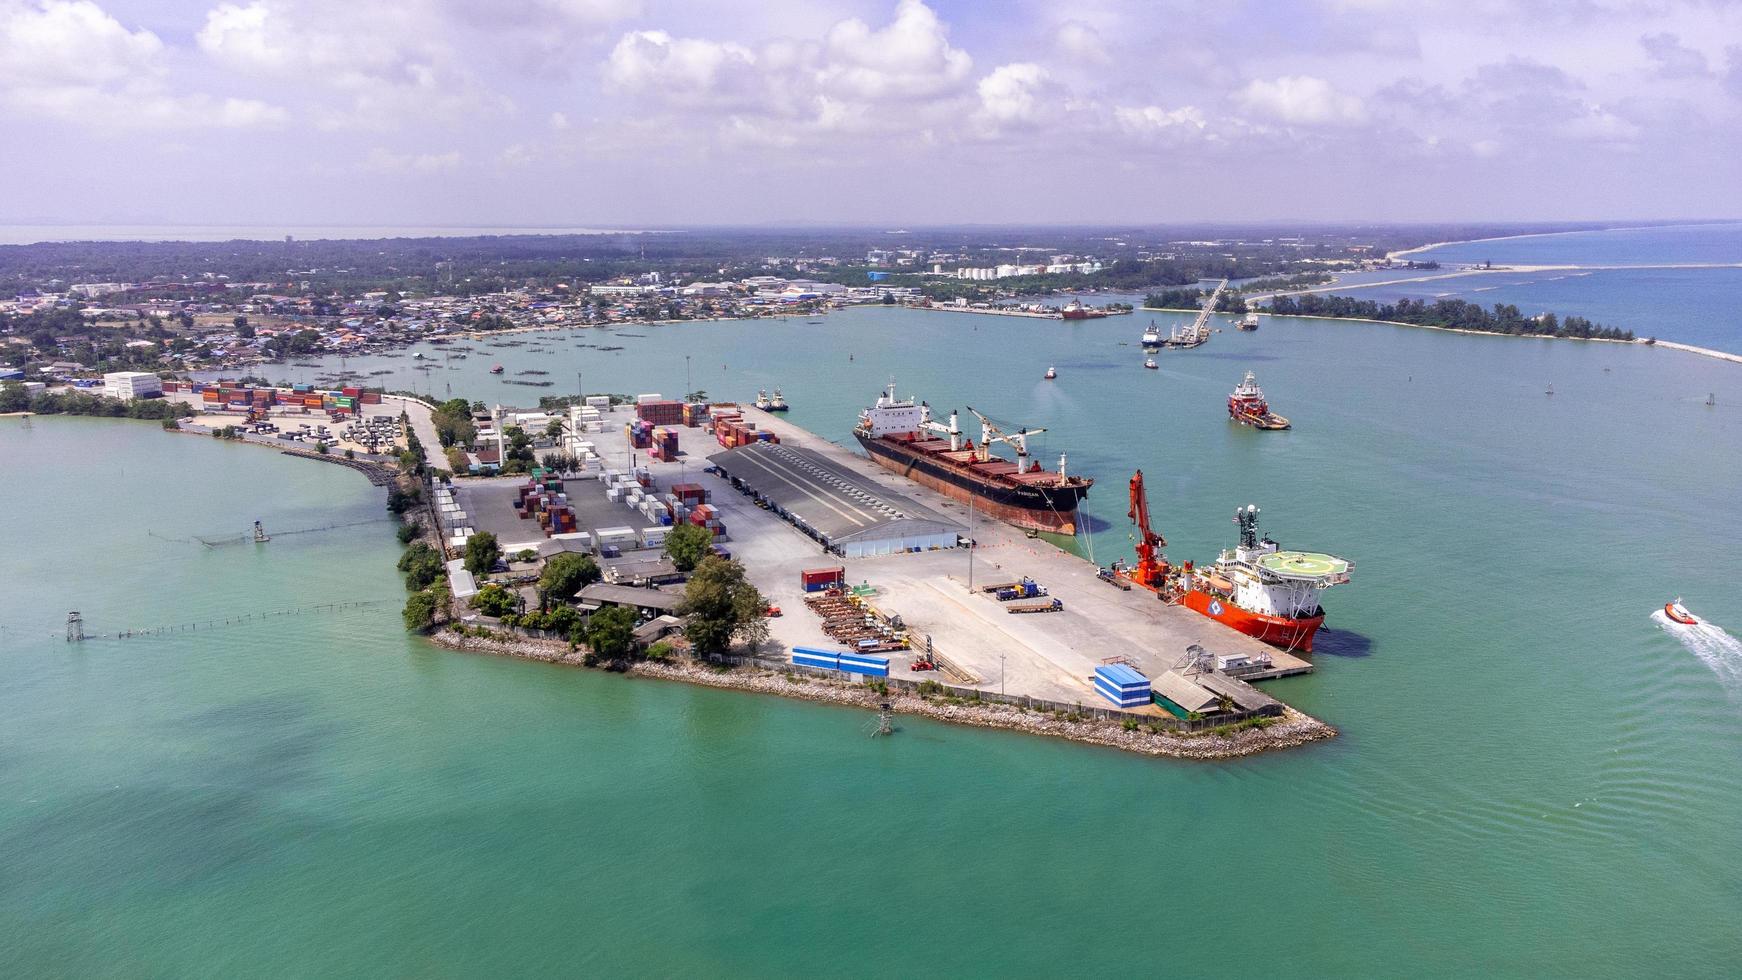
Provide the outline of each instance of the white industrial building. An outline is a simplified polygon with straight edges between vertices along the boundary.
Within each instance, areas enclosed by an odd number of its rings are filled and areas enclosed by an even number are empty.
[[[162,383],[158,375],[148,372],[126,371],[105,373],[103,377],[103,392],[108,397],[124,400],[161,396],[163,392]]]

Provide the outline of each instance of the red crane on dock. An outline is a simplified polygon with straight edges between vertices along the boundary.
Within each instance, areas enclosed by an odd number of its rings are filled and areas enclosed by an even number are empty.
[[[1166,543],[1162,536],[1153,531],[1150,526],[1149,509],[1142,471],[1138,470],[1130,480],[1129,489],[1130,508],[1128,515],[1140,533],[1136,548],[1138,559],[1136,567],[1125,571],[1126,577],[1135,584],[1153,591],[1161,591],[1171,567],[1158,550]]]

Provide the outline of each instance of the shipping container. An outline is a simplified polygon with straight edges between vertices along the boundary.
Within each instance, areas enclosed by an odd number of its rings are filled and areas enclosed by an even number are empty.
[[[838,567],[808,569],[801,571],[801,584],[804,591],[809,592],[823,591],[831,587],[838,586],[844,584],[844,567]]]
[[[832,670],[839,670],[840,656],[839,652],[807,647],[793,647],[791,655],[791,662],[796,665],[814,667]]]
[[[855,653],[841,653],[838,658],[838,669],[844,672],[860,674],[870,676],[886,677],[889,673],[889,658],[884,656]]]

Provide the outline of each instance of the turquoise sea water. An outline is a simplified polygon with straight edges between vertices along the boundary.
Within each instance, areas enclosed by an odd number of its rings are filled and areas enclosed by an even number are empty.
[[[349,470],[116,421],[0,418],[0,505],[14,519],[0,569],[0,840],[9,867],[0,880],[0,969],[5,975],[1102,974],[1158,963],[1180,974],[1246,969],[1284,976],[1722,976],[1742,960],[1742,647],[1715,634],[1677,639],[1649,617],[1670,596],[1741,633],[1742,372],[1723,362],[1648,348],[1460,335],[1367,324],[1275,319],[1142,370],[1136,340],[1147,314],[1078,324],[866,308],[807,322],[639,327],[526,337],[552,353],[486,348],[427,384],[522,404],[538,393],[483,374],[492,360],[620,391],[682,391],[686,372],[717,397],[781,385],[799,423],[836,439],[889,375],[941,408],[961,404],[1050,431],[1041,449],[1096,477],[1093,548],[1102,562],[1128,550],[1122,488],[1141,465],[1171,557],[1205,559],[1233,538],[1232,509],[1253,501],[1284,545],[1336,551],[1356,560],[1355,583],[1333,592],[1318,672],[1268,689],[1344,730],[1335,742],[1241,762],[1189,765],[1028,737],[904,720],[895,739],[868,740],[862,713],[432,649],[401,633],[391,524],[211,549],[173,539],[373,517],[382,497]],[[391,604],[152,639],[61,642],[64,611],[80,608],[94,631],[376,598]],[[1228,425],[1223,400],[1248,367],[1296,429],[1269,435]]]
[[[1742,222],[1721,222],[1532,235],[1439,245],[1414,254],[1410,258],[1450,263],[1624,265],[1693,263],[1742,263]]]
[[[1410,299],[1458,298],[1488,306],[1507,302],[1530,314],[1551,311],[1559,315],[1577,315],[1629,330],[1641,337],[1654,337],[1742,354],[1742,268],[1602,269],[1522,272],[1451,278],[1338,291],[1382,302]],[[1574,265],[1609,266],[1719,263],[1742,264],[1742,224],[1731,223],[1554,234],[1439,246],[1409,257],[1447,264],[1491,262],[1496,265]],[[1409,273],[1395,271],[1343,277],[1345,283],[1394,280]]]

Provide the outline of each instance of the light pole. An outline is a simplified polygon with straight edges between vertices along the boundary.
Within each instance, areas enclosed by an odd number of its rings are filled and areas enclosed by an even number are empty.
[[[968,543],[969,552],[968,573],[968,589],[971,594],[974,589],[974,558],[977,545],[975,538],[975,511],[974,496],[970,492],[969,497],[969,505],[970,515]]]
[[[1006,654],[1002,653],[1000,655],[1001,672],[1000,683],[1000,692],[1001,696],[1005,696],[1005,670]]]

